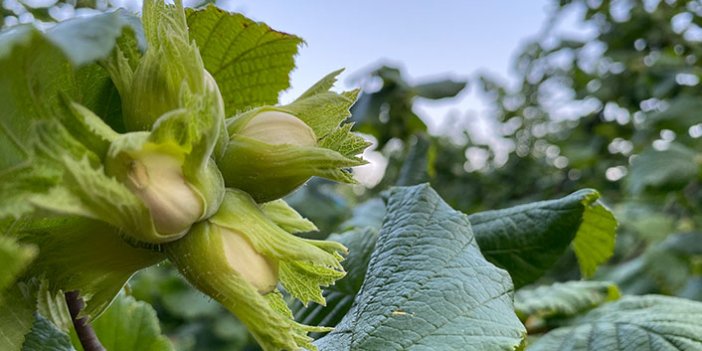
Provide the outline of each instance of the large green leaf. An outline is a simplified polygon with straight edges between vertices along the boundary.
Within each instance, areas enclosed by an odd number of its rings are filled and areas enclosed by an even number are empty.
[[[522,344],[525,331],[514,312],[511,299],[512,285],[507,273],[495,267],[485,260],[477,246],[467,216],[452,209],[426,184],[412,187],[395,188],[389,192],[388,211],[368,268],[369,273],[350,311],[333,332],[316,342],[321,350],[506,350],[517,349]]]
[[[592,190],[582,190],[559,200],[545,201],[494,211],[481,212],[468,216],[473,226],[473,232],[483,255],[491,262],[508,270],[517,288],[537,280],[556,262],[571,245],[575,247],[583,269],[591,272],[613,252],[615,223],[611,214],[597,199],[598,194]],[[327,307],[311,306],[306,309],[296,304],[295,316],[312,325],[323,321],[331,327],[350,309],[350,299],[357,293],[364,278],[368,262],[355,258],[369,255],[375,244],[376,235],[362,235],[360,230],[352,231],[335,238],[351,249],[349,260],[354,264],[345,263],[345,267],[358,273],[349,275],[336,284],[345,286],[343,290],[333,286],[328,290]],[[373,199],[357,207],[352,218],[341,225],[343,229],[379,228],[387,210],[380,199]]]
[[[572,316],[605,303],[619,298],[620,294],[616,285],[610,282],[590,281],[571,281],[564,283],[556,283],[552,285],[518,290],[515,295],[515,309],[522,319],[532,315],[540,318]]]
[[[581,318],[575,320],[572,326],[555,329],[536,341],[528,350],[531,351],[550,350],[569,351],[629,351],[650,350],[661,351],[698,350],[702,349],[702,303],[671,297],[649,295],[647,296],[628,296],[593,310]]]
[[[187,19],[191,38],[198,45],[205,67],[215,79],[223,96],[226,114],[230,116],[256,106],[277,104],[279,92],[289,87],[289,73],[294,67],[294,57],[302,40],[295,36],[273,30],[263,23],[255,22],[241,15],[224,11],[213,6],[209,6],[199,10],[188,10]]]
[[[131,351],[135,350],[146,351],[152,351],[173,350],[173,346],[167,338],[161,334],[159,323],[155,312],[151,306],[144,302],[140,302],[129,296],[119,295],[103,315],[92,323],[95,332],[104,347],[110,351]]]
[[[473,214],[469,217],[482,252],[489,261],[509,271],[516,287],[521,287],[534,281],[543,275],[562,256],[566,249],[572,246],[578,258],[582,274],[586,276],[592,275],[598,266],[611,256],[614,249],[616,222],[611,212],[598,200],[600,194],[590,189],[583,189],[561,199],[532,203],[501,210],[487,211]]]
[[[639,194],[647,187],[678,186],[682,186],[699,176],[702,165],[702,157],[694,151],[678,143],[671,143],[667,149],[661,151],[651,148],[646,150],[636,157],[632,163],[631,169],[631,173],[628,180],[628,188],[631,193],[635,194]]]

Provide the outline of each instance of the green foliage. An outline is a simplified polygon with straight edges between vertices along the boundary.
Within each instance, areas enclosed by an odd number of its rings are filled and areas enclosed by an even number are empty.
[[[597,191],[583,190],[561,199],[533,203],[500,210],[480,212],[468,216],[476,240],[484,257],[496,266],[506,269],[517,288],[535,282],[554,266],[567,250],[577,244],[592,248],[592,252],[603,252],[603,259],[594,260],[588,255],[589,251],[579,253],[584,261],[591,265],[586,268],[593,270],[612,255],[616,222],[607,208],[599,202]],[[307,308],[298,303],[293,306],[296,317],[303,321],[314,324],[324,321],[334,326],[350,308],[352,297],[358,294],[366,274],[370,256],[376,246],[377,232],[388,214],[384,205],[380,199],[373,199],[357,207],[354,216],[340,227],[347,231],[340,235],[332,235],[328,239],[339,241],[349,248],[351,253],[343,263],[348,275],[326,291],[327,306],[314,305]]]
[[[432,175],[432,152],[436,152],[429,137],[423,134],[417,134],[410,142],[409,150],[395,182],[396,186],[405,186],[423,183],[429,181]]]
[[[370,260],[367,276],[352,308],[332,333],[319,340],[316,344],[323,350],[355,349],[374,350],[402,350],[414,348],[431,348],[449,350],[483,350],[516,349],[521,344],[525,331],[513,311],[511,295],[512,285],[507,273],[493,266],[483,258],[473,236],[467,216],[451,209],[427,184],[413,187],[391,189],[389,194],[387,216]]]
[[[249,334],[245,326],[220,305],[187,283],[172,265],[164,264],[145,269],[136,274],[129,284],[131,295],[136,299],[152,305],[157,312],[163,334],[167,336],[176,346],[178,350],[216,350],[223,351],[256,348],[254,339]]]
[[[343,122],[350,116],[349,108],[356,100],[358,90],[340,93],[330,91],[340,71],[335,71],[324,77],[293,102],[283,106],[266,106],[247,111],[231,118],[227,122],[229,142],[220,162],[226,185],[247,191],[259,203],[275,200],[290,193],[314,175],[343,183],[355,183],[348,168],[366,163],[359,155],[369,144],[362,137],[351,132],[352,124]]]
[[[295,67],[294,57],[303,41],[299,37],[274,30],[265,24],[255,22],[239,14],[228,13],[211,5],[201,10],[188,10],[187,15],[188,26],[192,28],[190,32],[191,38],[199,48],[205,67],[217,81],[223,97],[227,116],[231,116],[254,107],[278,103],[278,94],[289,87],[289,73]]]
[[[59,120],[67,116],[61,97],[69,97],[79,102],[84,99],[89,100],[95,92],[78,87],[76,75],[71,67],[71,61],[75,64],[100,57],[106,57],[115,40],[114,36],[99,39],[105,42],[90,49],[86,49],[95,44],[95,39],[83,36],[76,38],[75,44],[79,50],[67,47],[55,46],[51,43],[67,43],[72,32],[81,20],[74,20],[57,26],[43,35],[31,26],[20,26],[0,34],[0,67],[5,67],[4,71],[9,72],[0,78],[0,92],[9,97],[4,104],[5,108],[0,113],[1,132],[0,150],[5,156],[0,164],[1,190],[5,199],[0,210],[3,215],[11,214],[17,216],[30,210],[31,206],[27,203],[28,191],[47,191],[57,180],[56,170],[45,165],[31,164],[36,157],[37,138],[33,121],[38,120]],[[110,28],[107,32],[120,31],[125,25],[117,14],[106,14],[93,19],[99,28]],[[80,79],[93,79],[85,76],[89,71],[85,70]],[[59,49],[71,50],[71,56]]]
[[[604,279],[609,279],[617,283],[626,294],[648,294],[652,293],[678,295],[688,294],[689,297],[699,299],[699,291],[695,287],[695,277],[699,277],[700,273],[699,266],[699,259],[702,255],[702,234],[696,232],[678,233],[670,235],[664,240],[651,246],[641,255],[615,266],[603,270],[599,276]]]
[[[611,211],[598,200],[599,194],[589,194],[583,197],[582,204],[584,208],[581,224],[576,234],[572,244],[573,250],[578,260],[580,269],[584,277],[591,277],[595,272],[598,266],[606,262],[612,255],[614,251],[617,222]]]
[[[450,204],[468,213],[479,245],[486,258],[491,259],[491,253],[517,252],[509,262],[520,269],[509,269],[516,286],[537,282],[564,281],[586,276],[618,282],[626,294],[663,293],[700,299],[700,256],[694,241],[702,224],[699,156],[700,140],[697,136],[699,83],[683,83],[683,75],[700,78],[697,45],[684,32],[697,30],[700,14],[693,2],[673,2],[648,5],[634,1],[624,11],[612,2],[573,1],[585,9],[584,18],[595,31],[595,39],[581,42],[560,37],[558,32],[548,32],[526,48],[515,64],[521,80],[517,90],[507,89],[486,76],[480,82],[495,110],[498,137],[514,145],[505,162],[490,146],[477,144],[469,137],[461,144],[430,135],[430,147],[420,141],[412,145],[422,128],[410,128],[407,123],[415,118],[400,70],[384,68],[372,74],[384,82],[380,92],[405,91],[397,94],[365,93],[353,111],[360,128],[382,141],[380,150],[390,162],[381,185],[365,194],[371,197],[390,185],[429,181]],[[612,283],[577,282],[554,285],[554,290],[530,287],[544,298],[541,306],[556,306],[560,315],[524,317],[532,339],[580,314],[618,296]],[[349,228],[380,227],[385,210],[378,199],[356,207],[354,215],[337,229],[343,232]],[[340,300],[326,309],[319,306],[297,310],[296,315],[306,320],[335,320],[348,305],[347,295],[334,291],[328,294]],[[505,239],[494,249],[491,240],[481,240],[481,216],[494,213],[495,222],[502,220]],[[594,193],[564,196],[583,186],[598,187],[623,220],[615,248],[614,234],[616,222]],[[466,151],[481,151],[488,155],[487,165],[480,167],[466,162]],[[550,101],[549,96],[554,86],[572,93],[572,101]],[[510,217],[510,210],[484,211],[530,201],[562,197],[562,199],[523,205]],[[550,239],[534,247],[513,239],[522,235],[524,240]],[[569,105],[575,115],[565,117],[553,106]],[[562,2],[552,20],[569,10],[569,2]],[[350,237],[362,238],[358,229],[344,233],[347,244]],[[382,144],[393,138],[402,142],[383,149]],[[626,339],[637,332],[628,329],[620,332]],[[536,267],[529,265],[544,257],[549,259]],[[694,19],[680,28],[679,18]],[[612,344],[593,349],[618,350]],[[559,344],[549,344],[542,349],[557,349]],[[537,211],[551,205],[553,213]],[[623,19],[615,16],[618,11],[626,13]],[[595,274],[596,267],[610,261]],[[604,51],[593,50],[599,44]]]
[[[702,303],[676,298],[651,295],[625,297],[615,302],[604,305],[573,321],[570,326],[557,329],[547,334],[531,346],[527,350],[602,350],[623,351],[647,349],[652,350],[694,350],[702,347],[702,327],[697,316],[702,310]]]
[[[515,295],[515,310],[523,321],[528,317],[548,318],[559,317],[568,317],[577,315],[608,302],[619,299],[620,293],[616,285],[610,282],[590,281],[573,281],[564,283],[556,283],[551,285],[520,289]]]
[[[532,203],[502,210],[479,212],[469,216],[480,247],[487,259],[510,272],[517,288],[533,282],[544,274],[563,254],[566,249],[572,246],[580,262],[581,271],[584,276],[591,276],[598,266],[613,254],[616,223],[610,211],[598,200],[599,194],[592,190],[581,190],[562,199]]]
[[[320,233],[305,233],[306,237],[323,238],[336,229],[339,224],[349,217],[354,201],[347,195],[350,189],[346,188],[345,195],[337,190],[341,190],[331,182],[323,179],[317,179],[313,178],[305,185],[284,199],[303,216],[310,219],[320,229]]]
[[[119,295],[102,316],[93,322],[93,327],[102,344],[107,350],[122,351],[134,350],[157,351],[167,351],[174,349],[167,337],[162,335],[156,315],[152,307],[144,302],[140,302],[129,296]]]
[[[295,315],[295,319],[304,324],[334,326],[338,324],[351,308],[360,290],[365,279],[368,266],[378,238],[377,230],[373,228],[353,229],[341,234],[333,234],[327,239],[339,242],[349,249],[349,254],[342,263],[347,273],[345,277],[332,286],[324,290],[325,305],[313,304],[306,306],[298,302],[294,303],[291,307]]]
[[[100,46],[94,43],[95,37],[79,36],[75,41],[76,47],[68,47],[72,34],[84,20],[76,19],[54,27],[44,35],[32,26],[21,26],[3,33],[2,43],[5,54],[0,59],[0,65],[13,73],[2,77],[0,90],[13,97],[1,114],[4,136],[0,149],[8,151],[9,159],[16,161],[12,164],[4,164],[0,176],[3,180],[0,190],[7,201],[3,202],[0,215],[17,217],[36,208],[44,208],[61,213],[74,214],[101,219],[128,230],[131,235],[138,230],[134,227],[149,226],[148,213],[133,195],[105,175],[103,170],[94,163],[105,155],[97,155],[69,134],[64,125],[76,126],[74,120],[66,105],[66,99],[80,101],[93,99],[90,95],[95,93],[78,86],[77,74],[72,66],[107,57],[116,42],[115,32],[121,32],[128,22],[118,14],[106,14],[95,17],[95,25],[106,32],[113,33],[100,38]],[[65,43],[55,47],[52,42]],[[62,153],[61,149],[69,149],[69,153]],[[72,55],[64,55],[69,49]],[[104,195],[108,198],[92,198]]]
[[[383,68],[375,75],[383,80],[382,92],[405,91],[396,95],[388,94],[374,101],[366,98],[377,93],[363,94],[354,116],[360,128],[384,142],[395,138],[394,148],[379,149],[390,161],[382,183],[366,194],[372,197],[389,185],[429,181],[452,206],[469,213],[475,235],[484,256],[490,260],[490,240],[481,241],[480,218],[485,210],[547,198],[564,199],[523,205],[522,210],[533,206],[531,214],[512,221],[507,210],[494,211],[496,220],[503,219],[505,237],[523,232],[524,238],[536,240],[540,233],[553,241],[514,259],[550,257],[535,273],[528,259],[520,267],[534,277],[521,283],[563,281],[588,276],[618,282],[625,293],[661,293],[700,298],[700,256],[694,241],[702,224],[700,181],[698,110],[699,83],[685,83],[685,77],[699,79],[698,49],[686,32],[697,31],[700,13],[693,2],[631,3],[623,9],[613,2],[572,1],[560,4],[552,20],[569,10],[570,2],[587,9],[582,17],[594,29],[595,39],[584,41],[568,40],[549,30],[526,48],[515,64],[521,83],[514,91],[485,76],[480,79],[494,109],[498,136],[514,146],[506,160],[488,145],[477,144],[469,137],[461,144],[439,137],[429,137],[431,145],[410,146],[421,130],[407,125],[415,117],[400,70]],[[574,317],[614,297],[611,283],[585,282],[575,283],[558,297],[545,297],[544,303],[558,304],[560,296],[575,304],[563,308]],[[358,206],[358,213],[338,229],[379,227],[385,210],[376,201]],[[614,235],[616,224],[611,213],[591,194],[592,198],[563,197],[584,185],[600,189],[614,209],[625,216],[615,246]],[[525,321],[533,339],[568,321],[552,315],[544,321],[537,315]],[[324,311],[320,306],[296,312],[301,318],[333,320],[346,305],[346,295],[338,295],[341,303]],[[553,217],[537,215],[539,206],[569,200],[576,215],[554,208]],[[466,150],[487,153],[488,164],[476,167],[466,160]],[[530,246],[506,238],[500,248],[528,252]],[[565,102],[548,99],[556,87],[572,94]],[[550,254],[556,239],[563,240],[563,250]],[[567,117],[557,107],[565,104],[572,109]],[[625,339],[638,332],[630,329],[620,333]],[[618,350],[613,344],[593,349]],[[518,287],[520,275],[509,269]],[[595,273],[595,268],[609,260],[608,266]],[[557,349],[559,344],[550,344],[542,349]],[[528,234],[529,222],[538,223]],[[551,222],[565,225],[548,229]],[[681,25],[680,18],[693,18]],[[358,235],[359,229],[343,235]],[[575,254],[564,252],[569,245]],[[415,176],[405,180],[400,174]]]
[[[4,268],[0,274],[0,303],[2,303],[2,292],[7,289],[29,264],[36,255],[36,248],[28,245],[21,245],[11,238],[2,236],[0,232],[0,266]]]
[[[700,178],[700,170],[702,167],[702,156],[694,151],[684,146],[677,143],[671,143],[666,150],[645,149],[632,163],[631,174],[629,180],[629,191],[634,194],[639,194],[647,187],[666,187],[678,188]]]
[[[274,219],[268,219],[246,193],[240,192],[258,217],[236,216],[240,208],[223,206],[224,182],[214,159],[223,152],[229,139],[224,124],[225,106],[235,111],[276,103],[278,92],[288,86],[288,76],[300,40],[238,15],[225,13],[213,7],[191,12],[188,24],[181,1],[169,6],[158,0],[144,1],[143,27],[121,12],[68,21],[43,32],[28,24],[0,33],[0,69],[11,73],[0,78],[0,91],[7,93],[7,108],[0,114],[3,153],[0,218],[8,233],[21,239],[23,248],[38,247],[40,254],[4,297],[3,312],[23,320],[8,320],[8,343],[15,349],[30,330],[26,316],[34,310],[48,313],[49,320],[65,332],[70,330],[62,315],[62,292],[77,291],[88,306],[80,313],[100,329],[99,320],[107,320],[105,327],[124,328],[114,317],[98,318],[134,272],[164,260],[164,250],[175,263],[185,262],[180,271],[196,283],[201,282],[199,274],[210,275],[206,262],[191,266],[189,259],[207,257],[208,248],[181,243],[164,246],[193,232],[192,238],[200,236],[193,223],[210,218],[231,230],[258,225],[256,233],[241,239],[254,241],[254,255],[264,254],[276,259],[273,286],[279,278],[295,297],[324,303],[319,285],[327,286],[344,275],[339,262],[344,247],[335,243],[300,239],[277,227],[275,221],[294,231],[316,228],[284,204],[267,207]],[[236,301],[239,306],[255,300],[269,307],[270,315],[250,313],[249,328],[279,337],[271,343],[266,336],[259,339],[267,349],[312,347],[305,334],[326,328],[295,324],[280,295],[256,290],[250,282],[235,278],[238,273],[219,269],[227,286],[209,290],[206,284],[196,284],[225,305],[243,291],[252,293]],[[304,108],[299,113],[318,130],[323,147],[350,161],[324,171],[350,181],[345,167],[363,163],[356,156],[367,144],[341,125],[356,94],[334,94],[325,90],[309,97],[327,96],[319,113],[338,110],[333,118],[324,119]],[[202,55],[198,48],[198,40],[210,41],[237,26],[242,32],[230,37],[243,40],[228,47],[238,49],[219,58],[211,55],[223,47],[203,45]],[[123,338],[124,347],[113,343],[108,329],[105,341],[110,348],[148,348],[151,342],[128,330],[136,339]],[[22,251],[7,265],[13,268],[3,280],[3,288],[15,279],[31,252]],[[116,314],[141,318],[144,308],[127,308],[119,301],[112,304]],[[222,20],[224,28],[207,28],[212,15]],[[172,248],[185,246],[180,258],[172,254]],[[319,162],[329,161],[337,155],[319,155]],[[143,333],[153,331],[153,324],[142,327]],[[250,71],[251,63],[266,65]],[[191,267],[205,267],[205,271],[193,272]],[[20,283],[33,287],[21,291]],[[162,341],[155,341],[156,348],[163,348]],[[101,106],[96,114],[89,108]],[[214,79],[205,68],[213,69]]]
[[[331,242],[306,240],[290,235],[271,221],[248,194],[240,190],[229,189],[219,212],[207,221],[199,223],[193,228],[192,234],[164,247],[167,255],[189,282],[202,291],[214,298],[229,310],[240,318],[264,349],[295,349],[301,347],[312,347],[307,332],[326,331],[323,327],[306,326],[295,322],[276,287],[278,279],[291,294],[305,303],[321,296],[320,285],[326,286],[343,276],[339,252],[345,250],[342,245]]]
[[[417,96],[428,99],[440,99],[453,97],[457,95],[466,88],[467,84],[466,82],[460,82],[447,79],[445,80],[435,81],[426,83],[418,84],[413,87],[413,89]]]
[[[416,96],[431,99],[440,99],[454,97],[465,88],[467,82],[459,82],[451,80],[434,81],[414,86],[407,84],[398,68],[384,66],[370,73],[372,77],[382,80],[382,87],[378,91],[361,95],[358,102],[352,109],[353,121],[359,125],[359,131],[373,135],[378,140],[378,148],[382,148],[390,139],[395,138],[406,140],[413,134],[426,131],[427,127],[420,117],[413,112],[412,104]]]
[[[43,277],[47,280],[49,293],[64,295],[60,292],[79,290],[86,301],[85,316],[97,317],[109,304],[134,272],[164,260],[164,256],[157,252],[131,246],[121,238],[118,229],[101,222],[72,217],[40,220],[36,219],[19,221],[13,226],[12,233],[22,237],[25,242],[34,244],[39,250],[40,254],[27,272],[27,277]],[[45,317],[52,317],[48,313]]]
[[[22,292],[19,286],[14,286],[3,294],[3,301],[0,301],[0,329],[2,332],[0,335],[0,345],[11,350],[21,350],[25,339],[25,335],[30,332],[35,319],[34,315],[35,305],[33,299]]]

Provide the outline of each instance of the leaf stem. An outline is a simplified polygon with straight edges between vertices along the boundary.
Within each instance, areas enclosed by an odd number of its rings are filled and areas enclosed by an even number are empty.
[[[78,318],[79,312],[84,308],[85,304],[83,300],[79,295],[78,291],[65,292],[65,298],[72,320],[76,333],[84,351],[107,351],[100,342],[97,336],[86,318]]]

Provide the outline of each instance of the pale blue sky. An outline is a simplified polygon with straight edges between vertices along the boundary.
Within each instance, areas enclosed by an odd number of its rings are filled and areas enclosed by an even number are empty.
[[[219,6],[229,10],[240,12],[258,21],[264,21],[275,29],[302,36],[308,44],[301,50],[297,60],[297,68],[292,75],[292,89],[283,96],[283,100],[289,100],[303,91],[322,76],[340,67],[346,67],[340,86],[346,88],[354,87],[353,77],[359,77],[382,62],[399,64],[413,81],[438,76],[467,77],[479,71],[493,72],[501,76],[508,76],[512,59],[523,40],[538,33],[544,22],[552,0],[513,0],[491,1],[463,0],[419,1],[386,1],[374,0],[341,1],[317,0],[299,1],[246,0],[242,1],[217,1]],[[452,101],[429,104],[420,101],[417,107],[429,119],[428,123],[435,130],[451,111],[462,114],[470,109],[481,110],[480,102],[473,90]]]
[[[227,9],[241,12],[256,20],[264,21],[276,29],[296,34],[304,38],[308,45],[300,53],[298,64],[298,75],[322,75],[341,66],[347,66],[350,72],[357,71],[380,59],[402,62],[412,74],[417,76],[446,73],[466,75],[482,67],[505,73],[510,57],[523,39],[537,32],[545,19],[547,0],[527,1],[522,0],[484,1],[446,0],[429,2],[421,1],[381,1],[377,0],[339,1],[319,0],[297,1],[247,0],[243,1],[221,1],[217,4]]]
[[[360,82],[353,80],[383,63],[399,65],[412,82],[439,77],[467,78],[485,72],[508,79],[513,76],[511,62],[525,40],[538,34],[544,25],[555,0],[501,0],[487,1],[467,0],[403,1],[360,0],[354,1],[311,0],[301,1],[249,0],[221,0],[216,3],[225,9],[242,13],[255,20],[265,22],[275,29],[301,36],[308,43],[301,50],[297,60],[297,68],[292,74],[292,88],[282,95],[282,102],[290,101],[324,75],[338,68],[346,67],[338,88],[356,88]],[[489,118],[489,108],[477,93],[477,89],[470,88],[456,98],[437,102],[418,99],[414,107],[433,133],[460,134],[461,130],[470,130],[474,140],[487,142],[499,149],[508,147],[499,143],[492,127],[493,120]],[[366,152],[364,157],[372,163],[355,169],[356,177],[364,184],[374,184],[382,175],[386,161],[376,152]],[[498,153],[506,157],[506,149]]]
[[[534,37],[543,27],[555,0],[481,0],[395,1],[369,0],[344,1],[322,0],[288,1],[278,0],[218,0],[216,5],[227,10],[242,13],[255,20],[265,22],[274,29],[295,34],[305,39],[307,45],[302,48],[297,58],[297,68],[292,74],[292,88],[281,95],[282,103],[290,101],[326,74],[339,68],[346,68],[338,87],[347,89],[359,87],[358,79],[383,63],[399,66],[412,83],[437,77],[448,77],[463,79],[485,72],[508,79],[512,77],[511,62],[525,40]],[[480,131],[488,130],[484,101],[473,87],[455,99],[432,102],[418,99],[414,109],[424,118],[432,132],[457,128],[448,121],[459,119],[466,128]],[[134,10],[139,7],[139,0],[112,0]],[[576,29],[575,21],[567,17],[561,27]],[[199,0],[184,0],[187,5]]]

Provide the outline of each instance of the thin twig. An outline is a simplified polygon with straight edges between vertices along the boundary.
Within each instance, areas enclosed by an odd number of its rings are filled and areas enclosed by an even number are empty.
[[[107,351],[100,342],[97,336],[86,318],[78,318],[79,312],[84,308],[85,304],[77,291],[65,292],[65,297],[75,330],[79,340],[84,350],[85,351]]]

